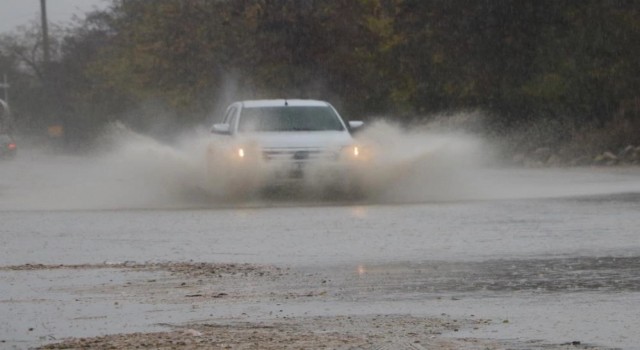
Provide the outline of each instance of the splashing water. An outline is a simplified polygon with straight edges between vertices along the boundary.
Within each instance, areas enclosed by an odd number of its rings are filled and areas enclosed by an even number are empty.
[[[284,198],[254,191],[255,196],[235,198],[223,195],[229,191],[227,180],[234,179],[232,173],[223,171],[213,174],[207,168],[207,152],[213,141],[211,135],[204,131],[195,131],[171,145],[132,131],[121,125],[115,125],[106,132],[100,151],[81,156],[63,155],[35,148],[22,147],[17,159],[0,163],[0,210],[124,209],[197,208],[254,203],[264,205]],[[580,171],[491,169],[486,166],[491,158],[491,147],[481,139],[464,133],[431,131],[428,127],[413,128],[409,132],[385,122],[376,122],[356,135],[356,140],[372,157],[354,172],[363,195],[356,200],[377,203],[433,202],[484,199],[521,198],[561,195],[580,195],[635,190],[640,191],[637,174],[623,175],[612,178],[608,175],[604,180],[592,171]],[[285,200],[296,203],[320,200],[324,202],[335,200],[329,195],[315,196],[324,189],[316,185],[320,176],[311,176],[312,181],[302,182],[304,188],[286,192]],[[323,174],[321,167],[315,171],[329,181],[333,180],[330,173]],[[218,168],[224,170],[229,164],[220,163]],[[248,189],[257,182],[243,184]],[[567,186],[578,181],[581,185]],[[259,175],[257,167],[252,175]],[[304,186],[313,190],[306,192]]]
[[[435,132],[426,127],[408,131],[404,131],[397,127],[384,122],[378,122],[357,137],[358,141],[372,148],[374,155],[372,163],[364,168],[362,178],[366,186],[367,195],[379,201],[404,202],[443,201],[465,199],[474,194],[474,170],[481,168],[490,158],[489,148],[478,138],[467,134],[452,132]]]

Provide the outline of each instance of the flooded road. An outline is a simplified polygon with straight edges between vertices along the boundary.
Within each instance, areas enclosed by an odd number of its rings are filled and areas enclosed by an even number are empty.
[[[5,251],[0,258],[1,265],[33,263],[62,264],[168,260],[183,260],[295,265],[300,266],[323,264],[361,264],[404,261],[473,261],[489,259],[523,259],[564,256],[634,256],[638,251],[640,193],[622,193],[616,194],[578,197],[495,200],[399,204],[272,202],[241,203],[234,207],[168,210],[0,211],[3,224],[2,246]]]
[[[212,331],[202,325],[259,325],[301,332],[323,343],[327,334],[343,343],[325,343],[334,348],[616,348],[637,349],[640,342],[640,211],[640,168],[548,170],[483,170],[475,173],[474,191],[446,199],[415,201],[411,200],[313,201],[306,199],[263,198],[241,203],[212,203],[198,196],[169,205],[145,206],[92,205],[90,210],[55,205],[55,197],[47,197],[42,206],[33,206],[37,193],[27,200],[16,195],[25,189],[12,187],[5,167],[0,190],[0,339],[2,348],[25,348],[53,343],[68,337],[92,337],[119,333],[176,331],[184,327],[205,337]],[[188,272],[174,264],[186,264]]]

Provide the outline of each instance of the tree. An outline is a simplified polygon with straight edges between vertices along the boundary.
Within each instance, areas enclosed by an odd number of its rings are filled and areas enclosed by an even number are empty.
[[[640,98],[637,58],[640,54],[640,4],[631,0],[588,0],[584,1],[558,0],[521,1],[517,0],[215,0],[112,0],[110,8],[94,13],[63,32],[54,33],[54,58],[47,70],[55,82],[56,98],[36,107],[25,104],[18,109],[43,120],[47,119],[33,108],[63,115],[78,138],[89,138],[106,122],[128,115],[134,124],[153,123],[158,108],[178,123],[202,122],[214,108],[221,91],[233,84],[230,94],[234,99],[288,97],[328,99],[349,115],[387,114],[400,118],[426,118],[436,112],[475,108],[488,112],[494,125],[511,127],[532,122],[539,118],[585,122],[603,122]],[[18,70],[33,82],[44,81],[36,29],[4,40],[5,55],[17,63]],[[126,113],[155,105],[153,112]],[[24,89],[32,99],[39,91]]]

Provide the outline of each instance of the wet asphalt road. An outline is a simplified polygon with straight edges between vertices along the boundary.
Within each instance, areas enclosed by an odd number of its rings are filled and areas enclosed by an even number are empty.
[[[269,293],[280,288],[303,291],[318,283],[329,292],[323,300],[292,300],[277,304],[227,304],[215,309],[215,317],[232,317],[240,313],[262,319],[276,311],[290,316],[396,314],[424,316],[445,315],[459,319],[480,318],[496,320],[495,324],[477,329],[463,329],[451,336],[503,339],[542,340],[557,344],[575,341],[604,347],[640,349],[640,174],[637,169],[598,171],[583,169],[567,176],[583,173],[580,190],[572,191],[565,187],[542,186],[550,175],[546,172],[519,173],[514,183],[537,183],[541,186],[513,196],[419,203],[323,202],[268,200],[207,207],[200,203],[176,209],[11,210],[5,200],[0,211],[0,265],[45,264],[96,264],[116,262],[182,261],[267,264],[291,269],[298,278],[251,287],[253,292]],[[84,312],[64,303],[50,303],[46,300],[72,298],[58,294],[65,282],[46,272],[27,274],[4,271],[0,273],[0,338],[18,347],[55,336],[94,335],[90,329],[79,327],[75,316]],[[109,311],[109,319],[123,318],[132,330],[149,329],[174,313],[173,323],[212,316],[211,310],[178,315],[174,307],[147,318],[133,315],[149,311],[142,307],[126,313]],[[91,284],[95,276],[90,273],[68,283],[78,286]],[[122,326],[104,322],[98,333],[123,331]],[[51,324],[44,333],[23,330],[31,324]],[[36,304],[12,302],[26,295],[43,301]]]

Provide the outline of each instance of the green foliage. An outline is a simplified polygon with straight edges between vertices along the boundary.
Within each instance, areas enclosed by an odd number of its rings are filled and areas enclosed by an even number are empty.
[[[635,118],[639,113],[636,101],[640,98],[640,44],[640,3],[632,0],[496,0],[155,0],[113,0],[109,9],[96,13],[58,37],[59,51],[47,74],[56,81],[56,100],[62,102],[61,114],[83,134],[153,100],[184,122],[201,121],[210,113],[220,91],[233,80],[233,98],[299,97],[328,99],[352,117],[386,114],[398,118],[430,115],[442,111],[477,109],[487,111],[496,125],[517,126],[539,118],[601,123],[622,113]],[[15,49],[31,47],[26,39],[15,38],[1,46],[13,50],[11,72],[29,66],[36,82],[43,79],[36,49],[31,51]]]

